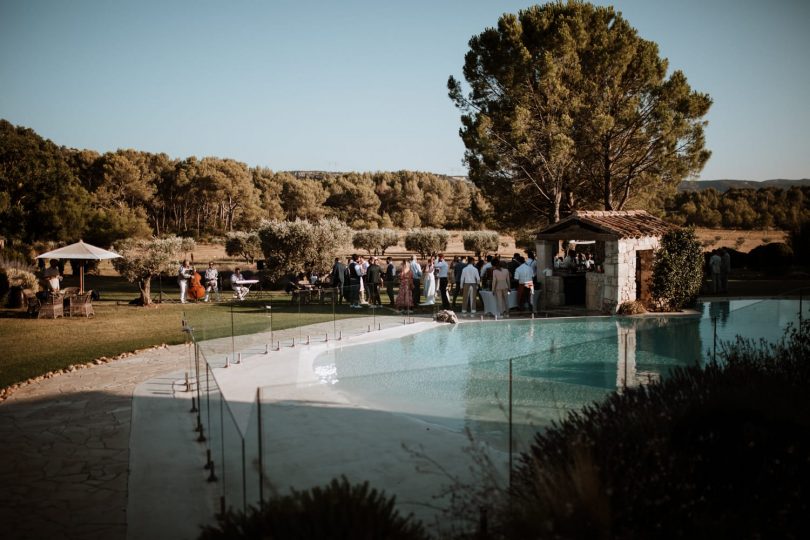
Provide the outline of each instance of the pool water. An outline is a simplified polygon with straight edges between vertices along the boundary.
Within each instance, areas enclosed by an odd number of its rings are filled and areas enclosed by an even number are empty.
[[[336,349],[320,355],[313,364],[323,383],[330,384],[363,406],[407,415],[454,430],[469,429],[474,437],[505,447],[508,422],[510,365],[512,373],[512,422],[517,442],[526,444],[534,432],[613,391],[644,384],[666,377],[671,368],[704,363],[738,333],[752,339],[779,340],[788,324],[798,322],[799,301],[788,300],[714,302],[704,304],[699,314],[640,318],[612,317],[491,321],[481,324],[447,325],[398,339]],[[804,303],[805,318],[810,313]]]

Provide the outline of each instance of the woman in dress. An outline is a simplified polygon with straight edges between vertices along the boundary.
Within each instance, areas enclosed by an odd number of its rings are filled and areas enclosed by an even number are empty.
[[[407,259],[402,261],[399,273],[400,287],[395,302],[395,306],[401,310],[408,309],[412,309],[413,305],[413,275]]]
[[[424,285],[423,292],[425,299],[425,301],[419,305],[434,305],[435,303],[436,285],[435,272],[435,259],[432,255],[427,261],[424,267],[423,272]]]

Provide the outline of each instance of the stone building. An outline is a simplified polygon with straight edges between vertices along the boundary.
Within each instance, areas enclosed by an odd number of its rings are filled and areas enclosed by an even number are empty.
[[[660,237],[673,226],[643,211],[578,211],[539,232],[536,237],[537,265],[538,273],[543,272],[544,300],[547,306],[580,305],[591,311],[614,313],[622,303],[635,300],[650,301],[649,289],[654,249],[659,247]],[[555,268],[554,261],[561,244],[569,249],[592,253],[597,270],[587,272],[573,268]]]

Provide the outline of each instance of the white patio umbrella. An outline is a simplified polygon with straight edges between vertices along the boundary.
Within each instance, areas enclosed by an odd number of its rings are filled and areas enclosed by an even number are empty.
[[[39,259],[63,259],[86,260],[104,260],[122,257],[119,254],[85,243],[81,241],[42,254],[37,257]],[[84,277],[84,265],[80,265],[80,293],[83,293]]]

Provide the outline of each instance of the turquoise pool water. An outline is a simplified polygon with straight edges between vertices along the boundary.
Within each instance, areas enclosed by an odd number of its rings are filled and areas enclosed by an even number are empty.
[[[605,317],[497,321],[480,324],[448,325],[399,339],[337,349],[318,356],[313,365],[324,381],[365,406],[414,416],[430,424],[437,424],[456,430],[469,429],[475,437],[500,446],[506,444],[509,397],[508,376],[511,362],[513,422],[519,442],[525,443],[534,431],[614,391],[664,378],[673,367],[704,363],[715,348],[714,331],[716,323],[718,351],[737,335],[770,341],[779,340],[788,324],[798,322],[799,301],[788,300],[708,302],[694,315],[637,318]],[[807,303],[803,304],[804,317],[810,316]]]

